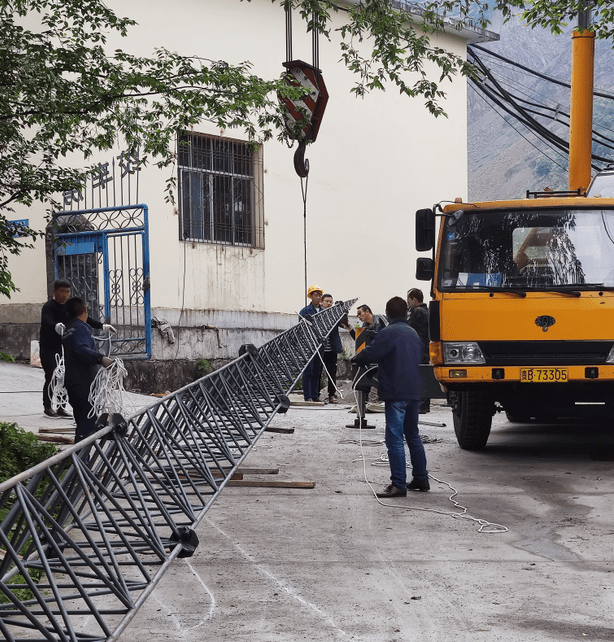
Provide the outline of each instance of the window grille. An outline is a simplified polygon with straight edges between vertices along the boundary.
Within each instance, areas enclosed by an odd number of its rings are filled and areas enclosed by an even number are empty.
[[[178,143],[179,186],[181,214],[181,239],[187,241],[234,245],[260,248],[264,248],[263,201],[263,168],[261,147],[256,151],[251,150],[245,142],[185,132]]]

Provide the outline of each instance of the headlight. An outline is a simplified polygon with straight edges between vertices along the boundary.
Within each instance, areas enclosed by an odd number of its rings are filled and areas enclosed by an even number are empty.
[[[479,345],[475,342],[444,342],[443,346],[444,364],[484,364],[485,360]]]
[[[606,363],[614,363],[614,345],[610,350],[608,355],[606,359]]]

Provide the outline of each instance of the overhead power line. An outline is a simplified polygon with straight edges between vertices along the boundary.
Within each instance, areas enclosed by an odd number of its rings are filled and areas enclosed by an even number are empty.
[[[536,71],[477,45],[473,45],[468,48],[468,58],[479,70],[481,75],[479,79],[471,78],[471,84],[497,114],[501,116],[501,111],[519,122],[558,154],[569,155],[569,141],[554,132],[538,119],[557,122],[568,130],[570,115],[561,109],[557,102],[554,106],[545,104],[549,99],[540,92],[532,92],[525,87],[519,88],[514,81],[502,73],[500,64],[494,64],[500,71],[494,72],[475,51],[476,49],[504,62],[512,68],[533,75],[546,81],[570,89],[570,84]],[[614,140],[593,128],[593,142],[605,148],[614,150]],[[611,158],[593,153],[591,166],[597,171],[602,169],[601,163],[611,163]],[[614,95],[603,92],[595,92],[596,96],[614,101]],[[509,120],[502,116],[509,125]]]

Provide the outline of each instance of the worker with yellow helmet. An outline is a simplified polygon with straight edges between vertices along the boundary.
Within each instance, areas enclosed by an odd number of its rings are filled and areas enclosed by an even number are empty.
[[[303,393],[305,401],[319,401],[320,383],[322,368],[322,364],[319,355],[316,355],[310,362],[303,373],[302,382],[303,380]],[[304,317],[317,314],[321,309],[320,304],[322,299],[323,291],[318,285],[314,284],[308,288],[307,294],[307,298],[311,299],[311,303],[302,309],[299,314]]]

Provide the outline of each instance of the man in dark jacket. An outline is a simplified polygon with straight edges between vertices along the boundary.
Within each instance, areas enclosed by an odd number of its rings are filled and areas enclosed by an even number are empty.
[[[343,351],[342,343],[339,334],[339,326],[347,327],[347,317],[344,317],[324,341],[323,346],[323,361],[326,371],[328,381],[327,400],[330,403],[336,403],[336,397],[337,355]],[[333,306],[333,298],[331,294],[323,294],[321,304],[321,309],[327,309]]]
[[[389,497],[406,496],[406,490],[428,491],[430,488],[424,448],[419,434],[418,419],[421,391],[419,368],[422,352],[422,343],[417,334],[406,322],[407,305],[401,297],[394,297],[387,302],[386,309],[389,325],[378,332],[372,343],[354,357],[353,361],[360,365],[375,363],[379,364],[379,396],[385,403],[386,431],[385,437],[391,473],[391,483],[377,497]],[[404,437],[408,444],[413,471],[413,478],[409,486],[407,482]]]
[[[69,401],[73,409],[76,423],[75,444],[95,431],[95,417],[88,417],[92,407],[89,401],[90,387],[96,376],[100,364],[106,367],[113,361],[97,351],[95,345],[91,328],[87,322],[88,318],[87,309],[83,299],[76,297],[71,297],[66,303],[66,311],[69,318],[68,327],[62,338],[62,343],[64,348],[65,370],[64,384],[68,393]]]
[[[319,401],[320,380],[322,369],[322,363],[318,354],[309,362],[302,375],[303,387],[304,401]],[[314,284],[308,288],[307,296],[311,299],[311,303],[302,309],[299,314],[304,317],[312,316],[318,313],[321,309],[320,305],[323,292],[322,288]]]
[[[429,364],[429,313],[427,305],[424,302],[424,296],[421,290],[415,288],[407,291],[407,302],[409,307],[408,322],[411,327],[416,331],[423,344],[423,353],[420,364]],[[420,414],[424,414],[430,411],[430,397],[423,397],[421,401],[420,410]]]

